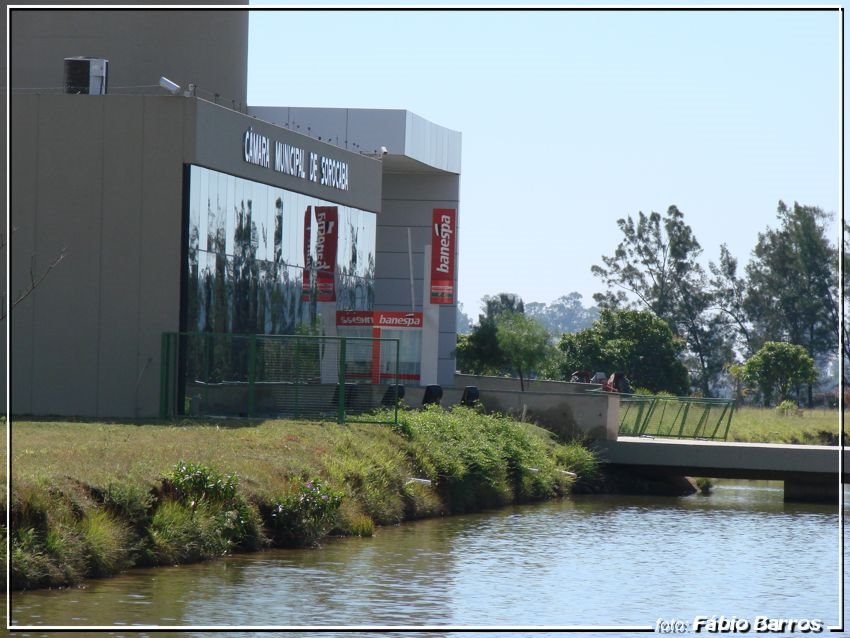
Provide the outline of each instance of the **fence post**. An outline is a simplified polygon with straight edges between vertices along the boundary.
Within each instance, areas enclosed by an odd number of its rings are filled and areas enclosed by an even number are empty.
[[[255,381],[256,347],[256,334],[251,334],[249,341],[248,366],[248,416],[252,418],[255,408]]]
[[[295,364],[292,370],[291,376],[294,380],[294,417],[299,419],[300,413],[300,388],[302,381],[301,370],[302,372],[301,351],[301,337],[296,335],[292,337],[295,341],[295,351],[294,360]]]
[[[678,435],[680,438],[684,430],[684,426],[685,426],[689,411],[690,403],[686,401],[684,407],[684,414],[683,414],[679,429]]]
[[[345,403],[346,395],[345,378],[346,340],[343,336],[339,341],[338,380],[338,412],[337,416],[339,425],[345,423]]]

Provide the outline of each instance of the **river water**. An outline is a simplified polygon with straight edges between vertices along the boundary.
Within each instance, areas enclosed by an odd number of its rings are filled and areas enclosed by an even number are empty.
[[[410,630],[406,635],[461,636],[474,629],[486,636],[510,628],[518,635],[556,635],[561,628],[582,635],[637,635],[638,631],[676,628],[690,632],[702,621],[703,632],[726,621],[740,629],[788,629],[790,620],[798,621],[795,630],[821,628],[825,634],[840,621],[839,519],[837,506],[784,504],[781,483],[720,481],[713,494],[706,497],[578,496],[559,501],[381,528],[373,538],[328,540],[321,549],[272,551],[231,557],[199,565],[135,570],[115,578],[87,582],[84,587],[58,591],[12,592],[11,615],[14,627],[112,627],[111,635],[164,636],[147,628],[186,628],[180,635],[204,636],[214,628],[228,628],[229,635],[252,636],[274,628],[298,628],[303,635],[323,634],[374,635],[389,628]],[[15,636],[44,636],[45,631],[16,631]],[[119,628],[137,626],[133,633]]]

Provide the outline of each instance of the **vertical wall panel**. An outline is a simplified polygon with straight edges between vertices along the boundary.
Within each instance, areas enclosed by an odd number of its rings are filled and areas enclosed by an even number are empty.
[[[100,249],[100,223],[103,162],[102,100],[96,97],[74,96],[74,100],[62,100],[62,96],[42,96],[39,111],[40,139],[52,141],[49,152],[40,152],[37,173],[38,209],[36,273],[42,273],[64,248],[67,256],[39,287],[34,296],[33,334],[35,338],[33,352],[33,404],[43,414],[68,413],[95,414],[96,404]]]
[[[183,187],[183,111],[186,100],[150,97],[144,98],[141,203],[141,227],[138,240],[140,254],[139,315],[139,330],[136,336],[139,355],[136,371],[141,375],[136,391],[138,412],[144,415],[155,414],[158,408],[160,345],[162,332],[179,330]]]
[[[38,197],[37,181],[39,97],[34,95],[15,97],[13,108],[16,124],[12,132],[10,150],[15,188],[10,211],[10,226],[14,229],[6,240],[11,263],[9,295],[11,303],[29,284],[30,260],[36,253],[35,235],[38,219],[36,214]],[[10,366],[14,366],[14,372],[11,376],[11,414],[27,414],[32,412],[33,320],[33,298],[32,294],[11,311],[11,321]]]
[[[142,187],[142,156],[139,151],[143,148],[143,106],[141,100],[121,97],[108,100],[104,114],[104,164],[102,229],[100,282],[101,300],[99,311],[100,326],[97,413],[101,416],[133,415],[134,395],[139,365],[136,338],[139,318],[140,246]]]
[[[415,267],[414,272],[415,303],[421,309],[424,281],[425,247],[431,243],[432,212],[434,208],[458,208],[459,192],[459,176],[452,174],[389,174],[384,176],[383,186],[384,192],[382,211],[378,218],[376,262],[375,307],[381,309],[410,310],[410,283],[409,268],[397,269],[400,253],[407,254],[407,230],[409,227]],[[436,337],[438,354],[437,369],[437,382],[445,386],[454,385],[456,334],[456,303],[439,308],[438,333]],[[458,237],[460,237],[460,211],[458,211]],[[457,287],[458,267],[455,271],[455,291]],[[455,260],[459,251],[460,240],[456,244]]]

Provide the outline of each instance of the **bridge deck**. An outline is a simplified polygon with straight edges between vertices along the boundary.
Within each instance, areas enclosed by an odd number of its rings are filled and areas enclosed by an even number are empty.
[[[681,475],[747,479],[823,481],[838,480],[839,460],[843,453],[842,481],[850,484],[850,450],[834,446],[797,445],[729,442],[642,437],[621,437],[614,441],[597,441],[597,449],[601,463],[643,467]]]

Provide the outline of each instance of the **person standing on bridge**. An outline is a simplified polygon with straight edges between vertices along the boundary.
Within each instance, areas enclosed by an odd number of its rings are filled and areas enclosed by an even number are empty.
[[[622,393],[631,393],[632,391],[628,380],[623,372],[614,372],[603,385],[603,391]]]

